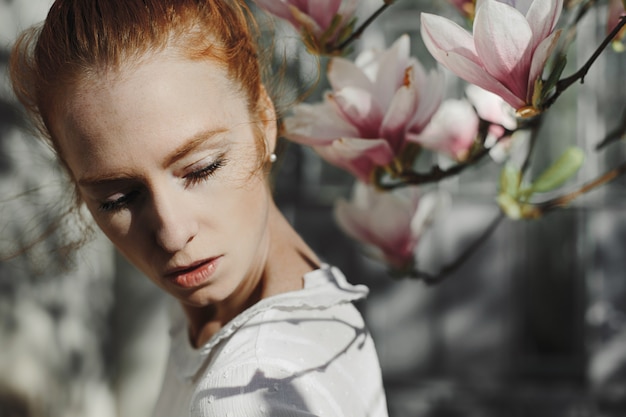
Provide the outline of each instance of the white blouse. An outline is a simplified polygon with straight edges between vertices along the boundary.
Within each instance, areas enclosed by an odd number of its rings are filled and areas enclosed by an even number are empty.
[[[181,312],[171,331],[172,343],[164,383],[154,413],[154,417],[264,417],[268,416],[387,417],[387,410],[379,364],[373,342],[359,313],[351,302],[365,297],[368,291],[365,286],[349,284],[337,268],[326,265],[304,276],[304,286],[302,290],[280,294],[262,300],[242,313],[226,325],[200,349],[194,349],[189,342],[185,320]]]

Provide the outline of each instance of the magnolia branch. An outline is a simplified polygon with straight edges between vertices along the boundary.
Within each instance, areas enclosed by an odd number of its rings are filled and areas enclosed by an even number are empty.
[[[626,107],[623,112],[620,120],[620,124],[612,131],[600,142],[596,146],[596,150],[600,150],[611,143],[616,141],[626,136]]]
[[[565,41],[561,45],[557,54],[557,56],[563,56],[566,54],[564,52],[569,46],[573,40],[576,34],[578,25],[580,21],[587,13],[590,10],[594,7],[597,0],[589,0],[579,5],[579,6],[574,17],[565,30],[566,34],[565,37]]]
[[[433,166],[429,172],[423,173],[412,171],[403,171],[393,176],[397,181],[390,183],[386,183],[379,180],[375,184],[380,190],[392,190],[398,188],[415,185],[421,185],[440,181],[443,179],[454,176],[459,174],[467,168],[474,165],[490,152],[488,148],[482,148],[469,159],[461,163],[455,165],[447,169],[443,169],[437,165]]]
[[[434,166],[428,173],[421,173],[410,171],[403,171],[400,175],[404,185],[420,185],[439,181],[446,178],[457,175],[469,167],[477,163],[481,160],[488,154],[490,149],[486,148],[483,148],[477,152],[468,160],[453,166],[447,169],[443,169],[438,166]]]
[[[562,79],[557,82],[553,95],[544,103],[544,107],[547,108],[551,106],[557,100],[559,96],[573,84],[579,80],[584,84],[584,78],[595,61],[611,42],[619,32],[626,24],[626,16],[623,16],[613,30],[605,38],[598,48],[594,52],[587,62],[575,73],[568,77]]]
[[[350,35],[351,36],[339,45],[332,49],[331,53],[344,50],[353,42],[360,37],[365,30],[388,8],[395,2],[387,0],[382,6],[378,9],[360,26]]]
[[[439,165],[432,166],[429,172],[416,172],[412,170],[405,169],[399,172],[394,172],[392,176],[394,182],[383,182],[384,176],[380,175],[374,175],[375,180],[374,182],[377,187],[382,190],[390,190],[406,186],[421,185],[437,182],[450,177],[458,175],[466,169],[478,163],[490,152],[491,148],[484,147],[484,142],[490,126],[494,124],[480,118],[480,126],[477,141],[479,149],[471,153],[467,159],[443,170]],[[500,125],[505,131],[498,141],[513,134],[516,131],[527,128],[531,128],[535,129],[539,119],[538,118],[531,122],[528,122],[525,126],[514,131],[507,129]],[[386,172],[383,168],[381,172]]]
[[[461,267],[490,237],[497,228],[505,217],[503,213],[499,213],[475,241],[470,245],[459,255],[455,261],[442,268],[438,274],[432,274],[427,272],[416,270],[411,273],[411,278],[422,279],[427,285],[433,285],[441,282],[452,273]]]
[[[541,203],[537,203],[533,204],[538,212],[537,214],[541,215],[555,209],[567,206],[574,200],[580,196],[588,192],[613,180],[626,173],[626,161],[615,168],[609,171],[592,181],[584,185],[572,192],[555,198]]]

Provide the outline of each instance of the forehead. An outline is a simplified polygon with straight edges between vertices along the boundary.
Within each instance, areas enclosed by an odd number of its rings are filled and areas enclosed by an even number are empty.
[[[105,164],[112,168],[116,160],[121,164],[127,164],[130,157],[157,157],[169,149],[179,147],[181,141],[202,131],[228,129],[250,122],[247,103],[244,97],[229,79],[224,68],[210,61],[195,61],[166,56],[157,56],[134,65],[103,73],[99,78],[80,83],[66,95],[62,108],[54,121],[54,126],[62,153],[74,177],[79,177],[87,170]]]
[[[115,116],[120,128],[138,126],[145,120],[166,126],[169,119],[183,114],[202,117],[212,112],[204,112],[201,109],[213,106],[212,113],[219,109],[217,116],[238,118],[240,105],[245,105],[244,98],[234,86],[223,67],[209,60],[189,60],[162,54],[115,70],[103,71],[78,84],[66,97],[67,116],[77,121],[90,121],[95,122]],[[190,112],[195,108],[198,112]],[[130,126],[125,125],[128,120]]]

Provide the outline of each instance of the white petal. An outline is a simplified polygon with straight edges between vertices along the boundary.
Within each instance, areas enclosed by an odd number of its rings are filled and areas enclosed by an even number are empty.
[[[327,76],[333,90],[339,90],[348,87],[353,87],[369,91],[373,91],[373,82],[362,72],[360,68],[350,61],[340,57],[331,59],[331,60],[328,66]]]
[[[418,97],[414,89],[409,86],[404,86],[397,91],[386,113],[381,125],[380,134],[391,142],[393,148],[398,152],[403,144],[404,133],[408,130],[410,121],[413,117],[416,110]]]
[[[373,86],[374,85],[379,69],[380,62],[377,58],[380,52],[373,49],[366,49],[357,56],[354,63],[363,73],[371,82]]]
[[[363,215],[359,210],[355,210],[353,206],[347,201],[342,198],[335,203],[334,212],[334,216],[336,221],[342,230],[347,234],[358,241],[370,243],[371,239],[369,234],[364,226],[367,222],[363,219]]]
[[[477,64],[480,63],[474,44],[474,40],[471,34],[454,22],[448,19],[436,15],[425,13],[421,13],[421,33],[424,44],[435,59],[441,62],[441,59],[451,52],[461,55]]]
[[[368,138],[375,138],[379,137],[379,128],[384,116],[375,99],[370,92],[357,88],[347,87],[335,92],[329,99],[335,102],[344,118],[358,129],[361,137]]]
[[[301,11],[297,6],[289,5],[289,10],[293,17],[289,20],[296,23],[293,24],[299,29],[306,28],[312,33],[319,37],[325,31],[316,20],[311,16],[305,12]]]
[[[474,39],[477,52],[484,67],[493,77],[497,79],[517,96],[522,97],[526,96],[527,79],[531,61],[531,50],[532,32],[524,15],[514,8],[496,1],[486,1],[477,13],[474,22]]]
[[[470,83],[465,89],[465,93],[468,99],[473,105],[481,118],[492,123],[499,124],[510,130],[514,130],[517,126],[515,114],[515,110],[497,95]]]
[[[419,98],[419,105],[415,114],[410,123],[410,130],[416,133],[421,131],[425,127],[441,104],[443,97],[445,87],[443,73],[438,70],[432,70],[428,75],[423,82],[416,82],[413,88],[417,89],[417,94]]]
[[[478,118],[472,105],[467,100],[459,100],[449,99],[444,102],[421,134],[417,135],[407,134],[407,139],[421,144],[427,148],[442,152],[454,159],[459,159],[466,154],[468,150],[472,145],[478,131]]]
[[[554,33],[540,43],[536,49],[532,59],[531,68],[529,74],[528,85],[527,89],[529,97],[526,98],[529,103],[534,90],[535,81],[541,76],[546,63],[556,46],[561,32],[560,30]]]
[[[435,216],[446,208],[449,204],[449,197],[447,194],[440,192],[432,192],[424,195],[421,199],[416,213],[411,222],[411,231],[414,237],[418,237],[422,235],[424,231],[434,220]]]
[[[352,193],[351,204],[358,208],[363,210],[368,211],[371,205],[371,198],[370,196],[371,192],[371,188],[365,183],[358,181],[356,181],[353,187]]]
[[[365,156],[374,162],[379,165],[384,165],[390,162],[394,156],[388,143],[383,139],[342,138],[335,141],[329,146],[316,147],[315,149],[324,156],[328,156],[336,160],[342,159],[346,160],[350,160]]]
[[[439,62],[461,78],[471,83],[479,86],[500,96],[508,103],[516,109],[525,106],[526,100],[518,97],[506,87],[482,68],[464,57],[451,52],[446,55],[444,59]]]
[[[344,231],[358,240],[376,246],[386,255],[387,261],[398,260],[401,264],[405,259],[407,246],[411,241],[411,234],[410,223],[415,205],[407,204],[406,199],[394,192],[381,192],[369,186],[356,182],[354,192],[355,196],[351,202],[340,200],[335,207],[335,217]],[[361,205],[366,200],[368,204],[366,208]]]
[[[393,192],[383,192],[373,189],[371,193],[372,204],[370,208],[370,215],[373,221],[370,227],[372,235],[376,237],[379,245],[388,250],[397,250],[399,244],[404,247],[404,242],[410,240],[411,233],[410,224],[416,205],[404,194],[409,190],[404,190],[405,193]]]
[[[394,42],[390,48],[378,57],[380,63],[375,85],[375,96],[382,109],[388,107],[397,89],[402,85],[405,71],[408,66],[410,51],[410,41],[408,35],[403,35]]]
[[[334,140],[344,137],[352,137],[358,135],[356,128],[341,118],[327,102],[310,105],[305,103],[295,106],[293,115],[286,118],[284,122],[285,132],[285,136],[289,139],[303,144],[316,146],[329,144]]]
[[[345,17],[347,17],[351,18],[354,14],[357,9],[360,0],[339,0],[337,1],[341,4],[340,5],[338,13]]]
[[[328,29],[334,17],[338,13],[341,2],[340,0],[315,0],[313,1],[309,1],[309,6],[306,11],[320,26],[324,30]]]
[[[532,40],[533,49],[537,47],[544,39],[550,35],[556,25],[561,13],[563,5],[563,0],[535,0],[531,6],[526,16],[528,22],[533,33],[533,42]]]
[[[383,166],[388,164],[393,159],[394,155],[393,151],[387,142],[383,139],[342,138],[327,146],[321,146],[313,148],[319,155],[330,163],[348,171],[364,182],[369,182],[371,171],[377,166]]]
[[[517,9],[521,13],[526,16],[534,0],[507,0],[503,2],[509,4],[510,4]],[[545,0],[541,0],[539,1],[543,1]]]

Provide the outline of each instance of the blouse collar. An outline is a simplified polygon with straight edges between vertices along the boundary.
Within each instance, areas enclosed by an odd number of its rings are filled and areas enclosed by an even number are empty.
[[[324,309],[340,304],[352,302],[366,297],[368,293],[367,287],[363,285],[353,285],[348,283],[342,272],[337,268],[324,263],[320,268],[304,275],[304,287],[300,290],[287,292],[266,298],[261,300],[241,313],[229,322],[221,329],[206,343],[196,350],[190,343],[188,335],[186,320],[180,308],[173,312],[173,325],[170,331],[172,347],[171,355],[179,376],[183,379],[190,379],[196,375],[215,346],[227,339],[253,317],[270,309],[283,310],[287,311],[291,310]]]

